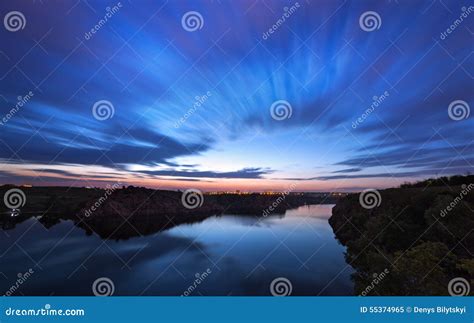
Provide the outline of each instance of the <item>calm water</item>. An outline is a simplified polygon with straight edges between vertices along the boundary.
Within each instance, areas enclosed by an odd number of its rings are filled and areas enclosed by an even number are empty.
[[[270,284],[275,278],[284,277],[292,283],[292,295],[347,295],[353,293],[350,275],[353,271],[344,261],[344,249],[335,239],[328,221],[333,205],[307,206],[287,211],[285,215],[263,218],[228,215],[208,218],[199,223],[179,225],[167,230],[146,236],[117,241],[103,240],[95,234],[86,237],[84,230],[75,226],[72,221],[63,221],[47,229],[34,217],[19,224],[13,229],[0,232],[0,293],[4,294],[17,280],[18,273],[25,273],[31,268],[34,272],[19,288],[14,295],[92,295],[92,284],[98,277],[108,277],[113,281],[116,295],[180,295],[188,290],[191,295],[270,295]],[[196,285],[195,289],[189,287]]]

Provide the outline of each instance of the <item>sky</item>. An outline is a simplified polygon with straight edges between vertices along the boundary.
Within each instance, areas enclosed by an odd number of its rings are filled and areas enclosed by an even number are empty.
[[[474,57],[473,53],[474,9],[467,1],[234,1],[24,1],[1,2],[0,52],[0,183],[73,186],[104,186],[116,183],[166,189],[196,188],[207,191],[233,190],[254,191],[277,190],[315,191],[355,191],[367,188],[383,188],[432,177],[469,173],[474,165],[474,119],[469,109],[474,105]],[[19,26],[12,20],[13,12],[19,12]]]

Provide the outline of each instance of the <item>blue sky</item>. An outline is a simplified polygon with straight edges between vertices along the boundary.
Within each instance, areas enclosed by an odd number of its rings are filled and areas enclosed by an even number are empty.
[[[59,2],[19,1],[0,4],[2,18],[12,11],[21,12],[25,18],[24,28],[13,32],[1,27],[0,84],[0,117],[9,115],[0,126],[0,183],[48,185],[100,186],[114,182],[163,188],[197,187],[206,190],[280,190],[296,182],[296,190],[350,190],[385,187],[432,176],[462,174],[471,171],[474,163],[473,117],[466,115],[458,121],[449,116],[449,105],[461,99],[463,112],[469,112],[474,103],[473,9],[464,1],[208,1],[125,1],[63,1]],[[92,112],[95,103],[106,99],[113,107],[113,116],[99,121]],[[285,100],[292,116],[279,120],[272,117],[272,103]],[[360,19],[368,10],[378,14],[377,28],[368,32],[361,27]],[[182,17],[191,11],[199,13],[199,28],[190,32],[183,27]],[[31,90],[31,99],[13,114],[8,112]],[[445,37],[440,37],[464,12],[466,17]],[[115,7],[114,12],[104,23],[104,15]],[[94,34],[85,35],[98,25]]]

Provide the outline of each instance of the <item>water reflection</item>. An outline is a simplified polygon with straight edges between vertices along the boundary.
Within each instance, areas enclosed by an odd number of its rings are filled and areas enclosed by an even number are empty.
[[[18,295],[91,295],[92,282],[99,277],[108,277],[115,282],[115,295],[181,295],[193,284],[197,273],[211,271],[208,277],[190,295],[270,295],[269,287],[272,280],[277,277],[285,277],[293,283],[293,295],[346,295],[352,293],[352,285],[349,276],[352,271],[346,264],[343,256],[344,248],[338,244],[327,221],[333,205],[316,206],[307,206],[287,211],[285,215],[262,217],[227,215],[185,219],[179,224],[167,219],[144,218],[140,221],[134,220],[127,223],[116,221],[91,221],[80,223],[59,218],[37,218],[24,214],[14,217],[0,217],[1,226],[4,230],[0,234],[0,254],[3,274],[0,278],[0,293],[4,293],[14,281],[18,273],[34,267],[35,273],[18,291]],[[116,240],[103,239],[112,235]]]

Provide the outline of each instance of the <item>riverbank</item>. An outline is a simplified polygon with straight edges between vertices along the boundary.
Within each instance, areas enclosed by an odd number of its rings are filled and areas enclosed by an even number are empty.
[[[12,217],[7,213],[11,210],[3,204],[0,210],[5,215],[0,217],[0,224],[4,229],[8,229],[34,215],[40,217],[40,222],[48,228],[58,223],[62,220],[72,220],[89,234],[96,233],[104,239],[126,239],[141,234],[149,234],[167,229],[174,226],[185,223],[192,223],[213,215],[228,214],[260,216],[264,217],[273,214],[284,214],[287,209],[310,204],[334,204],[340,196],[327,193],[236,194],[229,193],[215,194],[208,194],[197,191],[176,191],[156,190],[138,187],[111,187],[107,189],[70,188],[62,187],[16,187],[4,185],[0,187],[0,196],[6,196],[8,191],[14,189],[20,189],[25,203],[21,206],[19,215]]]
[[[347,248],[346,261],[357,271],[352,277],[355,283],[355,294],[380,295],[449,295],[448,286],[454,278],[463,278],[473,286],[474,265],[474,176],[457,176],[452,178],[444,178],[426,181],[401,187],[379,191],[378,206],[370,208],[360,202],[360,194],[351,194],[338,201],[329,220],[337,239]]]

